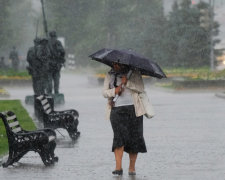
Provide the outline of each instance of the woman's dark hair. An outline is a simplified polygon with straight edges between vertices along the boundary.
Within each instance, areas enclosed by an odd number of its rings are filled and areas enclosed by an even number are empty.
[[[122,73],[128,73],[128,72],[130,69],[131,68],[127,65],[123,64],[119,65],[121,66],[121,69]]]
[[[119,63],[119,59],[118,62],[113,62],[112,65],[118,64],[117,65],[121,68],[120,72],[123,73],[128,73],[130,69],[130,67],[128,65]]]

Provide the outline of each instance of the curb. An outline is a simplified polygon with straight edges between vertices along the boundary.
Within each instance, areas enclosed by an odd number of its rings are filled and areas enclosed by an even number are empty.
[[[8,151],[7,154],[3,154],[5,155],[0,156],[0,165],[1,167],[3,163],[7,161],[8,157]]]
[[[173,80],[172,82],[174,86],[180,88],[178,87],[191,88],[203,88],[212,87],[225,88],[225,80],[196,80],[198,81],[194,80]]]
[[[31,86],[32,84],[32,80],[30,79],[0,79],[0,82],[1,86]]]

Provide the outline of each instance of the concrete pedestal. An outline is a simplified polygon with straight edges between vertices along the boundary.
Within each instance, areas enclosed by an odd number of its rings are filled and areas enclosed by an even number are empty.
[[[59,94],[52,94],[48,96],[51,96],[54,100],[54,106],[57,105],[61,105],[65,103],[64,96],[65,95],[61,93]],[[34,96],[32,95],[30,96],[26,96],[25,99],[25,103],[29,105],[34,105]]]

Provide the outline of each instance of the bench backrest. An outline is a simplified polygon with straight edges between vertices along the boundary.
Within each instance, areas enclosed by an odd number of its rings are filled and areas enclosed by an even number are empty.
[[[46,114],[50,114],[53,110],[51,107],[51,106],[46,96],[44,95],[39,95],[41,96],[37,96],[36,99],[38,99],[40,102],[42,106],[44,111]]]
[[[22,129],[20,125],[19,126],[19,121],[18,121],[16,116],[15,113],[14,113],[11,111],[5,111],[7,112],[2,112],[0,113],[0,117],[2,118],[6,128],[7,132],[10,131],[14,132],[12,133],[17,133],[22,131]]]

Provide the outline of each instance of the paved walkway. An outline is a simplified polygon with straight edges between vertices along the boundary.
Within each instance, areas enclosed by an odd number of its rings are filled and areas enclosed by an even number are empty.
[[[86,76],[63,74],[61,81],[61,90],[65,95],[66,104],[58,109],[76,108],[80,114],[80,122],[79,129],[82,135],[76,143],[71,143],[66,132],[62,130],[59,131],[66,135],[65,139],[58,133],[58,144],[55,153],[59,157],[59,161],[55,166],[49,167],[45,167],[38,155],[32,152],[22,158],[16,166],[4,169],[0,167],[0,179],[51,179],[106,180],[115,180],[119,179],[128,180],[212,180],[223,180],[225,176],[225,114],[224,107],[225,103],[224,99],[216,97],[213,92],[181,92],[167,91],[151,87],[148,85],[145,86],[155,108],[156,114],[156,118],[144,120],[144,135],[148,151],[148,153],[138,155],[136,171],[137,171],[137,176],[133,178],[127,176],[128,162],[128,155],[124,153],[123,167],[125,175],[121,178],[112,177],[111,172],[114,168],[114,155],[111,151],[112,139],[112,132],[110,122],[105,120],[104,116],[106,100],[101,95],[101,87],[89,82]],[[32,88],[10,88],[9,91],[13,98],[18,98],[23,100],[26,95],[32,94]],[[32,116],[33,116],[33,108],[30,106],[25,106]]]

